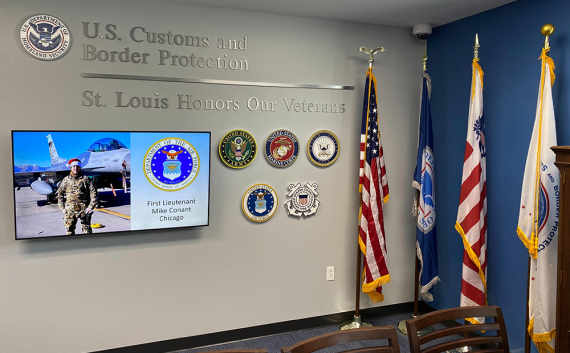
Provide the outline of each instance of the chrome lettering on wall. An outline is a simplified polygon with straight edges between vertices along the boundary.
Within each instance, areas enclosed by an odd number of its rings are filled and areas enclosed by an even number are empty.
[[[131,28],[122,33],[116,24],[107,24],[83,22],[83,37],[94,40],[102,40],[121,41],[125,37],[132,42],[157,45],[157,52],[140,52],[127,47],[120,50],[110,50],[103,48],[98,44],[83,44],[83,55],[82,60],[115,63],[128,63],[145,65],[153,63],[162,66],[172,66],[205,69],[249,71],[250,67],[249,61],[245,58],[241,58],[225,53],[211,56],[188,52],[188,48],[198,50],[202,48],[208,48],[213,44],[208,36],[184,33],[178,33],[158,31],[146,27],[136,26]],[[246,36],[235,38],[217,38],[215,46],[218,50],[243,52],[248,49],[248,38]],[[173,49],[165,49],[165,47],[173,47]]]

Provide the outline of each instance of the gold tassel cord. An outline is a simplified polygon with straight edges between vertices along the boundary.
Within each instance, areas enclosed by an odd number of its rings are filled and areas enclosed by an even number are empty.
[[[473,262],[477,266],[479,275],[484,285],[485,299],[485,305],[487,305],[487,286],[484,273],[482,269],[481,264],[479,259],[472,249],[460,224],[456,222],[455,228],[462,238],[465,250],[466,250],[469,257]]]
[[[473,69],[473,71],[471,99],[473,99],[475,94],[476,76],[478,70],[479,74],[481,81],[481,88],[483,91],[483,80],[484,72],[483,72],[481,67],[478,62],[480,62],[479,61],[478,57],[477,59],[473,59],[472,65]]]

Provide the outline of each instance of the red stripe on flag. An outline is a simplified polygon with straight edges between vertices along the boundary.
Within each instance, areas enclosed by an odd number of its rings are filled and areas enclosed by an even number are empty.
[[[462,280],[462,285],[461,290],[462,294],[480,306],[486,306],[485,302],[484,293],[464,280]]]
[[[464,158],[464,164],[466,160],[467,161],[473,152],[473,148],[472,147],[469,143],[470,142],[466,142],[466,146]]]
[[[461,187],[461,191],[459,204],[461,205],[463,202],[469,195],[474,188],[479,185],[480,181],[481,173],[482,169],[479,163],[472,171],[468,178],[462,183]]]
[[[464,255],[463,264],[472,270],[477,273],[479,272],[478,268],[472,260],[468,257],[466,252],[464,252]]]
[[[464,219],[460,224],[465,234],[466,234],[470,231],[472,227],[478,224],[480,219],[480,208],[475,205],[469,212]],[[478,257],[479,253],[473,248],[473,249]],[[473,247],[473,244],[471,244],[472,246]]]

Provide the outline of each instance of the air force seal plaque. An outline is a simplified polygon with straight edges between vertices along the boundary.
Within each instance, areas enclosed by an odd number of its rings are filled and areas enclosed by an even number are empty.
[[[320,202],[315,198],[320,194],[316,191],[318,187],[317,183],[311,184],[307,182],[303,187],[300,183],[295,185],[291,183],[288,187],[288,192],[287,196],[291,198],[285,205],[285,206],[289,215],[298,217],[305,216],[305,217],[313,215],[317,212]]]
[[[264,222],[270,219],[275,214],[278,204],[278,197],[276,191],[271,186],[264,184],[257,184],[250,187],[243,196],[242,203],[242,209],[247,218],[255,222]]]
[[[60,20],[52,15],[40,14],[31,17],[25,20],[20,31],[20,39],[23,46],[28,53],[37,59],[46,61],[58,59],[67,53],[71,45],[71,35],[66,25]]]
[[[265,143],[265,155],[268,161],[273,165],[277,167],[287,167],[294,163],[297,160],[299,152],[299,143],[297,137],[291,132],[287,130],[277,130],[270,134]]]
[[[337,160],[340,152],[340,144],[336,134],[326,130],[321,130],[313,134],[309,140],[307,150],[308,156],[312,163],[319,166],[324,167],[331,165]]]
[[[252,135],[246,131],[242,130],[232,130],[225,135],[221,140],[219,146],[219,155],[223,162],[229,167],[238,169],[247,167],[252,163],[255,158],[257,150],[256,142]]]
[[[155,142],[146,152],[143,164],[146,178],[151,184],[161,190],[171,192],[180,190],[190,185],[194,180],[198,174],[200,166],[200,161],[199,156],[196,150],[191,144],[184,140],[177,138],[168,138]]]

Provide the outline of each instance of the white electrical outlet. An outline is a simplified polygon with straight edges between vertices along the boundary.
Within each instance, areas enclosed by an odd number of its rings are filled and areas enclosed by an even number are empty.
[[[334,281],[334,266],[329,266],[327,267],[326,280],[329,281]]]

